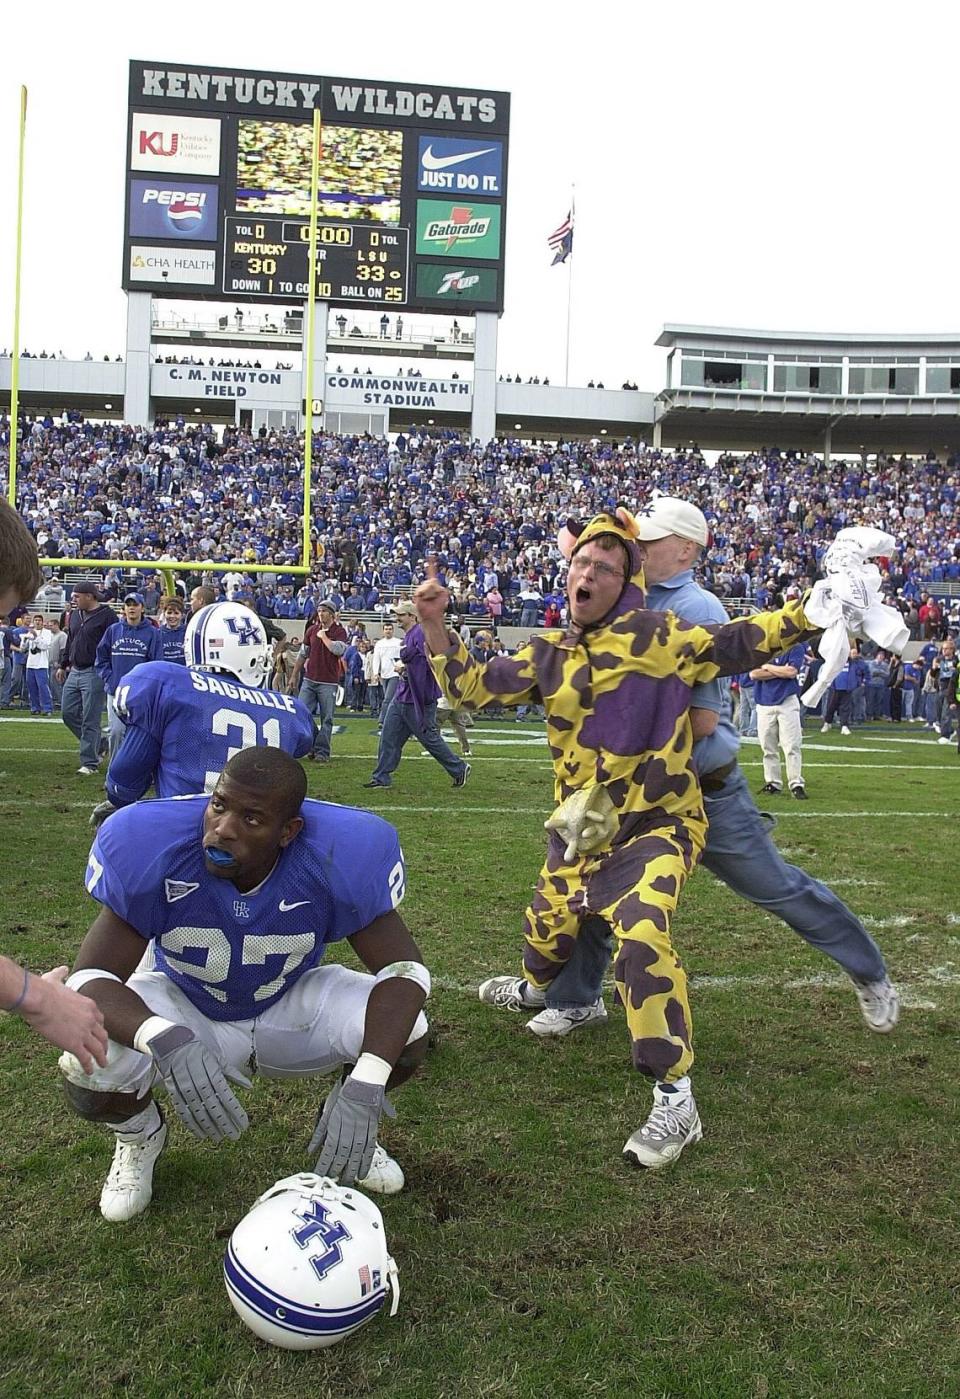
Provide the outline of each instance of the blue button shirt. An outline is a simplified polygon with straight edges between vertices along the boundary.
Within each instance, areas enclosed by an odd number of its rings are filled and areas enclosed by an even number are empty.
[[[773,706],[781,704],[787,699],[793,696],[799,696],[800,690],[799,678],[795,677],[755,681],[754,697],[756,704]],[[799,644],[775,660],[774,664],[794,667],[799,672],[804,663],[806,648],[804,644]]]
[[[703,708],[718,714],[719,720],[715,731],[693,744],[693,759],[698,772],[704,776],[736,760],[741,739],[732,723],[732,707],[729,680],[723,679],[696,685],[691,692],[691,707]],[[646,605],[654,611],[672,611],[682,620],[696,624],[722,624],[730,620],[718,598],[693,580],[693,569],[687,569],[661,583],[649,586],[646,591]]]

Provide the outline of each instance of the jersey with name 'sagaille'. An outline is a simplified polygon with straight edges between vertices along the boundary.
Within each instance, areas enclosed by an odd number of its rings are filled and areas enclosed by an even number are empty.
[[[255,890],[241,894],[230,880],[207,873],[202,847],[203,821],[209,798],[201,796],[141,802],[118,811],[102,825],[90,853],[86,873],[86,890],[154,946],[156,967],[180,987],[194,1005],[209,1019],[231,1021],[256,1017],[281,998],[303,974],[321,962],[326,945],[357,933],[399,905],[405,892],[405,867],[397,833],[391,825],[371,813],[310,799],[302,805],[303,829],[280,853],[271,874]]]
[[[114,703],[129,729],[108,773],[108,794],[115,800],[113,788],[124,802],[140,797],[154,779],[158,796],[167,797],[209,792],[229,758],[246,747],[263,746],[279,748],[298,758],[312,751],[314,733],[313,720],[303,703],[291,696],[246,686],[225,676],[157,660],[136,667],[118,688]]]

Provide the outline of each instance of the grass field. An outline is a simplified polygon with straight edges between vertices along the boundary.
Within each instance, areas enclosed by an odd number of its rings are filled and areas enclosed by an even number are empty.
[[[960,760],[917,727],[865,729],[849,739],[809,732],[804,759],[810,802],[772,799],[783,851],[835,886],[869,922],[905,995],[901,1026],[888,1038],[869,1033],[845,978],[781,924],[737,900],[702,871],[687,885],[674,935],[691,977],[696,1036],[695,1085],[706,1137],[656,1177],[626,1170],[619,1149],[648,1111],[649,1089],[629,1071],[622,1011],[605,1026],[559,1042],[538,1042],[517,1017],[479,1005],[475,988],[484,975],[518,968],[520,916],[539,868],[551,786],[541,729],[494,722],[479,726],[469,786],[456,792],[436,764],[409,751],[389,792],[365,793],[375,741],[365,721],[335,738],[332,764],[309,768],[310,794],[374,808],[399,827],[408,864],[407,919],[436,978],[430,1012],[438,1043],[421,1076],[397,1094],[398,1117],[382,1138],[407,1171],[408,1190],[383,1204],[389,1242],[401,1270],[401,1312],[329,1352],[287,1353],[259,1344],[234,1317],[220,1279],[221,1256],[231,1227],[276,1178],[308,1166],[305,1149],[322,1085],[260,1082],[245,1097],[252,1123],[242,1143],[211,1148],[173,1125],[149,1212],[128,1226],[107,1225],[97,1207],[113,1141],[66,1110],[53,1051],[12,1017],[0,1022],[0,1192],[6,1224],[1,1245],[0,1395],[5,1396],[382,1396],[386,1399],[570,1396],[919,1396],[960,1394],[957,1315],[960,1248],[960,1100],[956,1073],[960,1000]],[[0,722],[0,798],[6,853],[0,948],[36,968],[71,960],[95,908],[81,889],[94,787],[76,775],[76,745],[58,722]],[[758,748],[743,753],[752,787],[761,785]]]

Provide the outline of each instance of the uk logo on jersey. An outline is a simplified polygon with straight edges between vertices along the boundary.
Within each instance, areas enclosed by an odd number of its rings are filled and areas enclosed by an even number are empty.
[[[235,918],[250,918],[250,912],[248,903],[242,900],[235,900],[233,903],[233,910]]]

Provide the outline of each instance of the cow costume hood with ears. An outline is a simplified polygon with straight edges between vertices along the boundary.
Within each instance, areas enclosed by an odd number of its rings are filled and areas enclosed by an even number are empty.
[[[615,617],[645,606],[645,600],[642,545],[638,542],[638,526],[634,517],[627,508],[619,505],[613,513],[602,512],[584,524],[569,518],[558,533],[558,546],[562,555],[569,563],[580,548],[592,540],[602,536],[613,536],[625,547],[629,560],[629,576],[616,602],[609,612],[592,626],[605,626]]]

